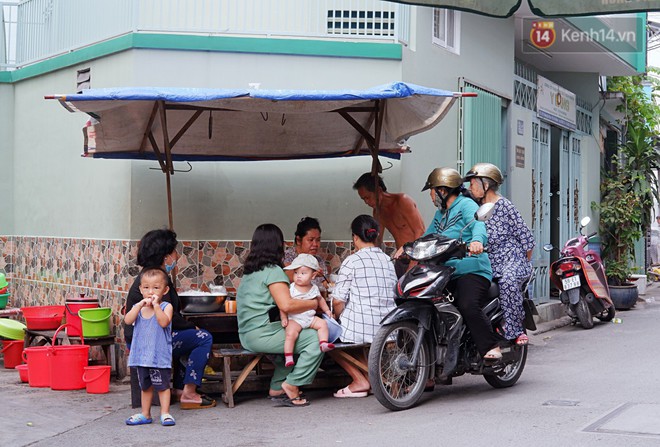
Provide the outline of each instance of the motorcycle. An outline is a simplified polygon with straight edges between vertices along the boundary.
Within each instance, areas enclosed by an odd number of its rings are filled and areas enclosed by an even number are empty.
[[[569,239],[561,250],[559,259],[551,264],[550,271],[551,280],[560,292],[560,299],[564,306],[566,312],[572,319],[574,324],[579,321],[583,329],[591,329],[594,325],[593,316],[602,321],[611,321],[615,315],[615,307],[610,297],[604,266],[598,253],[593,250],[588,249],[588,241],[595,236],[597,232],[584,236],[583,231],[590,221],[590,217],[586,217],[581,220],[579,233],[577,237]],[[546,252],[554,249],[550,243],[543,247]]]
[[[467,373],[482,375],[489,384],[496,388],[510,387],[518,381],[524,368],[527,355],[527,345],[518,345],[513,341],[501,342],[502,358],[496,361],[482,359],[461,314],[453,303],[455,297],[446,289],[455,268],[443,264],[451,258],[462,258],[468,254],[467,245],[460,239],[450,239],[438,234],[430,234],[403,246],[406,256],[419,262],[400,278],[395,289],[395,300],[397,307],[384,318],[371,344],[368,361],[369,375],[373,393],[381,404],[391,410],[404,410],[412,407],[420,400],[429,379],[433,379],[439,383],[450,384],[453,378]],[[489,302],[483,310],[494,330],[503,335],[504,313],[499,304],[499,289],[496,283],[492,283],[489,292]],[[474,218],[484,222],[492,213],[492,203],[480,206]],[[524,286],[524,293],[528,290],[528,281]]]

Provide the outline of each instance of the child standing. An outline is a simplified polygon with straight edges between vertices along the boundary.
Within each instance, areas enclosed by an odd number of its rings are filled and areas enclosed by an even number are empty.
[[[285,328],[285,336],[284,351],[286,368],[294,365],[293,353],[296,341],[302,329],[308,328],[317,329],[321,351],[326,352],[334,349],[334,344],[328,342],[328,327],[326,321],[316,316],[316,311],[310,310],[300,314],[288,314],[280,312],[282,326]],[[284,270],[294,270],[293,282],[290,286],[290,293],[292,298],[306,300],[317,299],[319,308],[327,315],[332,318],[332,314],[321,294],[318,287],[311,283],[321,269],[315,256],[308,254],[299,254],[289,266],[284,267]]]
[[[125,316],[124,320],[126,324],[134,324],[134,330],[128,362],[128,366],[135,367],[141,391],[141,405],[142,413],[137,413],[126,420],[126,425],[140,425],[152,423],[151,412],[152,399],[154,390],[158,392],[161,409],[160,421],[163,426],[175,426],[175,419],[169,414],[170,400],[170,386],[172,355],[172,346],[171,323],[173,312],[173,308],[170,303],[162,301],[162,297],[169,291],[167,275],[161,268],[148,268],[143,270],[140,276],[140,291],[143,297]]]

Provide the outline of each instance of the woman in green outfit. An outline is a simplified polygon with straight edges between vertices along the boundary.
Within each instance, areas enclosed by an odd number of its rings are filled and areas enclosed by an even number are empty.
[[[254,352],[277,354],[274,358],[275,368],[268,396],[284,405],[291,406],[305,406],[310,404],[300,396],[299,386],[308,384],[313,381],[324,354],[320,349],[316,331],[312,329],[303,329],[293,351],[300,356],[294,367],[285,367],[283,354],[285,333],[280,321],[271,322],[269,315],[280,314],[276,308],[286,313],[297,313],[317,309],[317,300],[293,300],[289,292],[289,280],[283,269],[284,240],[282,231],[275,224],[264,224],[257,227],[253,235],[249,252],[244,265],[244,273],[237,291],[237,315],[240,341],[243,347]]]

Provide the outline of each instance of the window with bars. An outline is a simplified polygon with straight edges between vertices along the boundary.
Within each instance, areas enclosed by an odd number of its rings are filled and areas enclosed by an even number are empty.
[[[394,11],[352,10],[328,10],[327,19],[327,32],[331,35],[354,35],[377,36],[394,36],[395,32],[395,15]]]
[[[437,45],[457,54],[459,54],[460,46],[460,14],[458,11],[440,8],[434,8],[433,13],[433,35],[432,42]]]

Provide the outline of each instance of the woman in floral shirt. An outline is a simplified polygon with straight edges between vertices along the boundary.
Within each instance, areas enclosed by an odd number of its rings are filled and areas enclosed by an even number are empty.
[[[510,201],[499,194],[498,189],[503,180],[501,172],[495,165],[488,163],[477,163],[466,175],[465,180],[470,182],[470,192],[478,203],[495,203],[493,215],[486,223],[488,239],[488,255],[490,259],[494,279],[497,279],[500,290],[500,301],[505,313],[505,337],[510,340],[515,340],[518,345],[528,344],[528,338],[524,331],[524,317],[522,285],[531,273],[532,268],[530,260],[535,242],[530,230],[517,209]]]

